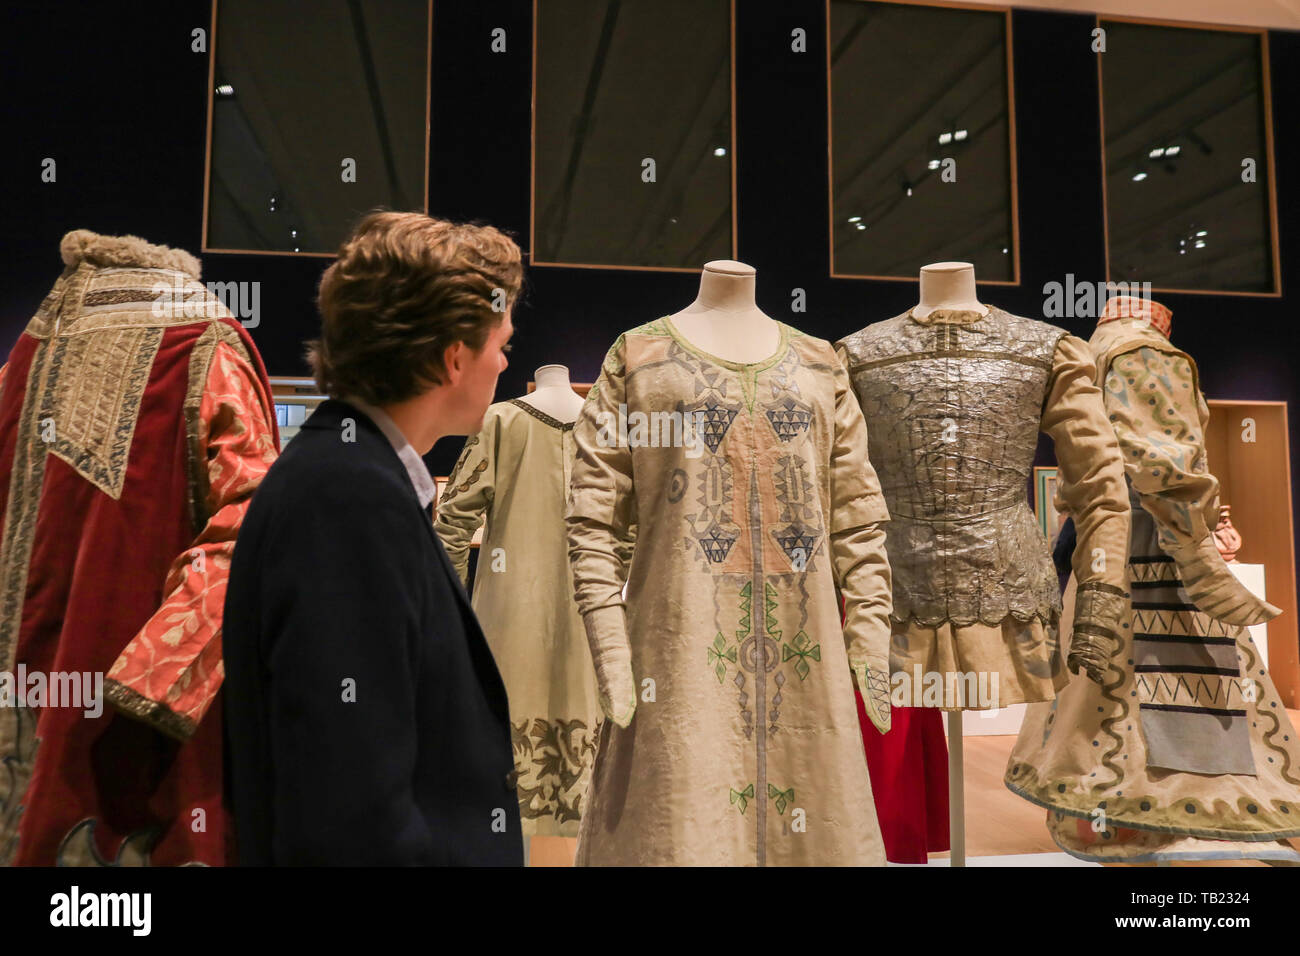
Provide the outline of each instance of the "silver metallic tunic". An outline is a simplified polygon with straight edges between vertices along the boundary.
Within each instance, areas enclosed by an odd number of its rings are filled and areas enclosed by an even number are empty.
[[[1061,612],[1057,577],[1045,541],[1025,500],[1054,353],[1064,329],[993,309],[973,324],[921,324],[905,314],[867,327],[837,343],[847,352],[851,379],[869,427],[869,458],[875,466],[892,519],[886,541],[893,574],[893,620],[904,623],[911,617],[923,626],[998,624],[1009,616],[1024,622],[1035,616],[1054,626]]]

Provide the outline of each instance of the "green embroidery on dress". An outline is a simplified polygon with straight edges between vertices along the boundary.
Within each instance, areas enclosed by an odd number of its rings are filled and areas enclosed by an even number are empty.
[[[777,627],[778,622],[775,616],[771,613],[778,605],[776,598],[776,588],[769,582],[765,582],[765,596],[766,628],[767,634],[774,638],[779,639],[782,635],[782,630]]]
[[[768,785],[768,796],[775,801],[775,807],[779,815],[783,815],[786,807],[794,802],[795,798],[795,793],[793,787],[783,791],[770,783]]]
[[[805,632],[801,630],[790,643],[784,644],[782,650],[782,662],[797,658],[794,669],[802,681],[807,677],[811,669],[807,661],[810,660],[821,662],[820,644],[814,644]]]
[[[747,808],[748,801],[753,799],[755,795],[755,788],[753,783],[749,783],[745,789],[741,791],[730,789],[730,803],[737,806],[743,816]]]
[[[669,336],[670,334],[664,323],[662,318],[657,318],[632,329],[623,334],[637,334],[651,336]]]
[[[720,684],[724,681],[727,672],[726,667],[726,661],[735,664],[738,659],[738,652],[736,647],[728,647],[726,640],[720,631],[718,632],[712,646],[708,648],[707,653],[708,663],[712,664],[716,661],[714,671]]]
[[[740,626],[736,632],[737,641],[742,641],[747,638],[750,632],[752,621],[751,607],[752,583],[747,581],[739,593],[741,597],[740,608],[741,615]]]

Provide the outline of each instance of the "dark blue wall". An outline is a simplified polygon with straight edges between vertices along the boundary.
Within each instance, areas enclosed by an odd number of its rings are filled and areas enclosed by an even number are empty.
[[[198,252],[201,228],[208,57],[190,52],[190,31],[210,24],[210,4],[185,0],[83,4],[8,1],[0,41],[4,229],[0,229],[0,356],[6,353],[60,270],[58,239],[71,228],[137,235]],[[739,257],[759,269],[759,306],[813,334],[832,339],[908,308],[917,295],[914,283],[828,279],[824,7],[822,0],[739,0],[737,22],[737,133]],[[1013,21],[1022,279],[1020,287],[982,287],[982,298],[1022,315],[1041,315],[1043,284],[1073,274],[1093,280],[1105,278],[1096,64],[1086,39],[1094,20],[1084,15],[1016,11]],[[433,215],[490,221],[527,243],[529,215],[531,0],[435,0],[430,206]],[[1300,123],[1300,33],[1274,32],[1270,40],[1283,294],[1280,299],[1161,294],[1173,311],[1176,341],[1200,360],[1205,391],[1213,398],[1296,401],[1291,343],[1300,312],[1300,260],[1292,241],[1300,227]],[[530,271],[528,296],[516,315],[516,348],[497,395],[520,395],[535,366],[554,361],[569,365],[576,381],[591,381],[608,346],[620,331],[690,303],[698,280],[689,274],[541,268]],[[327,260],[210,254],[204,257],[205,279],[262,282],[262,323],[253,333],[273,374],[301,374],[301,341],[314,334],[314,285]],[[434,467],[445,474],[461,442],[452,438],[434,450]],[[489,53],[489,29],[506,27],[510,53]],[[810,49],[803,56],[789,52],[790,30],[805,27]],[[807,289],[808,312],[790,315],[790,289]],[[40,182],[41,159],[58,160],[58,184]],[[1064,323],[1086,338],[1092,322]],[[1292,455],[1300,451],[1300,435],[1292,433]]]

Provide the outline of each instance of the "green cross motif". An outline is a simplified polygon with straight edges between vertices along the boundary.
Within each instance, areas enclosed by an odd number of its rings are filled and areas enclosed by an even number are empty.
[[[805,632],[801,630],[793,639],[791,643],[783,645],[782,652],[782,662],[788,661],[793,658],[799,658],[793,668],[802,682],[810,672],[810,667],[806,660],[811,659],[820,663],[821,656],[819,644],[812,644],[811,640]]]
[[[770,798],[774,799],[776,808],[779,815],[783,815],[787,805],[792,804],[795,798],[794,789],[790,788],[784,792],[769,782],[768,787],[768,794]]]
[[[755,794],[754,784],[750,783],[744,790],[738,791],[734,789],[730,789],[730,804],[737,805],[743,816],[746,810],[748,801],[754,798]]]
[[[718,631],[712,646],[707,649],[707,662],[712,664],[716,661],[714,671],[720,684],[723,683],[726,673],[726,662],[736,663],[738,659],[737,648],[733,647],[727,647],[726,641],[722,634]]]

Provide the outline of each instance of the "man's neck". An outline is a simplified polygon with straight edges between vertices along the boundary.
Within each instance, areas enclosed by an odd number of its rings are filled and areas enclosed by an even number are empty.
[[[380,407],[390,417],[406,439],[419,455],[425,456],[445,433],[440,430],[440,424],[446,420],[444,415],[440,414],[440,404],[436,390],[401,402]]]

